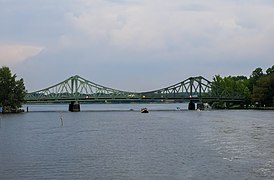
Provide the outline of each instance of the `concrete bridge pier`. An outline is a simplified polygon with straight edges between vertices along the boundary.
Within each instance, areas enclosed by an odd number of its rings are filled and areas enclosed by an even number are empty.
[[[69,111],[72,112],[80,112],[80,104],[76,101],[71,101],[71,103],[69,105]]]
[[[195,110],[195,104],[191,99],[188,105],[188,110]]]

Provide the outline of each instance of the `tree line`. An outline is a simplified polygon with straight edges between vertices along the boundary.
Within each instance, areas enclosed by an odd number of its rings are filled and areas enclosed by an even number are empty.
[[[244,99],[244,105],[247,107],[274,107],[274,65],[269,68],[264,72],[262,68],[257,68],[253,71],[249,77],[243,76],[232,76],[222,77],[219,75],[214,76],[212,84],[212,89],[216,94],[225,93],[229,95],[236,95],[234,96],[241,95]],[[214,104],[218,107],[223,107],[227,105],[235,106],[235,103],[228,104],[224,102],[219,102]]]

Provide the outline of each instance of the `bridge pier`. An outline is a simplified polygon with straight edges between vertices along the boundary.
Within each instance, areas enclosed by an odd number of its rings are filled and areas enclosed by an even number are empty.
[[[69,111],[72,112],[80,112],[80,104],[78,102],[72,101],[71,102],[69,105]]]
[[[195,110],[195,104],[191,99],[188,106],[188,110]]]

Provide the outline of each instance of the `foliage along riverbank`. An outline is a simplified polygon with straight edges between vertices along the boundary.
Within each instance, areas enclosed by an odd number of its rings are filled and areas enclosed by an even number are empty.
[[[0,106],[2,110],[2,113],[16,113],[24,111],[20,109],[22,106],[26,93],[25,85],[24,84],[23,78],[17,80],[17,76],[16,74],[12,74],[10,69],[7,67],[3,66],[0,70]]]
[[[264,72],[263,72],[262,68],[256,68],[249,77],[243,76],[235,76],[221,77],[220,75],[216,75],[213,79],[212,86],[212,91],[220,91],[223,93],[231,94],[240,95],[244,98],[244,102],[240,104],[233,102],[229,103],[225,102],[217,102],[213,104],[213,108],[245,108],[268,109],[273,109],[274,105],[274,65],[269,68]]]

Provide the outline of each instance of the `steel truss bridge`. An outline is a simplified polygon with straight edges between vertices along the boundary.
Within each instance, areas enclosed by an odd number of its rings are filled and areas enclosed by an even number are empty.
[[[57,84],[47,88],[26,94],[25,101],[28,103],[42,103],[81,102],[118,102],[147,102],[184,101],[206,102],[227,101],[225,102],[234,101],[243,101],[243,96],[241,95],[230,94],[223,91],[213,91],[212,83],[206,79],[201,76],[195,77],[191,77],[185,80],[173,85],[160,89],[152,91],[144,92],[131,92],[123,91],[107,87],[94,83],[79,76],[75,75]]]

